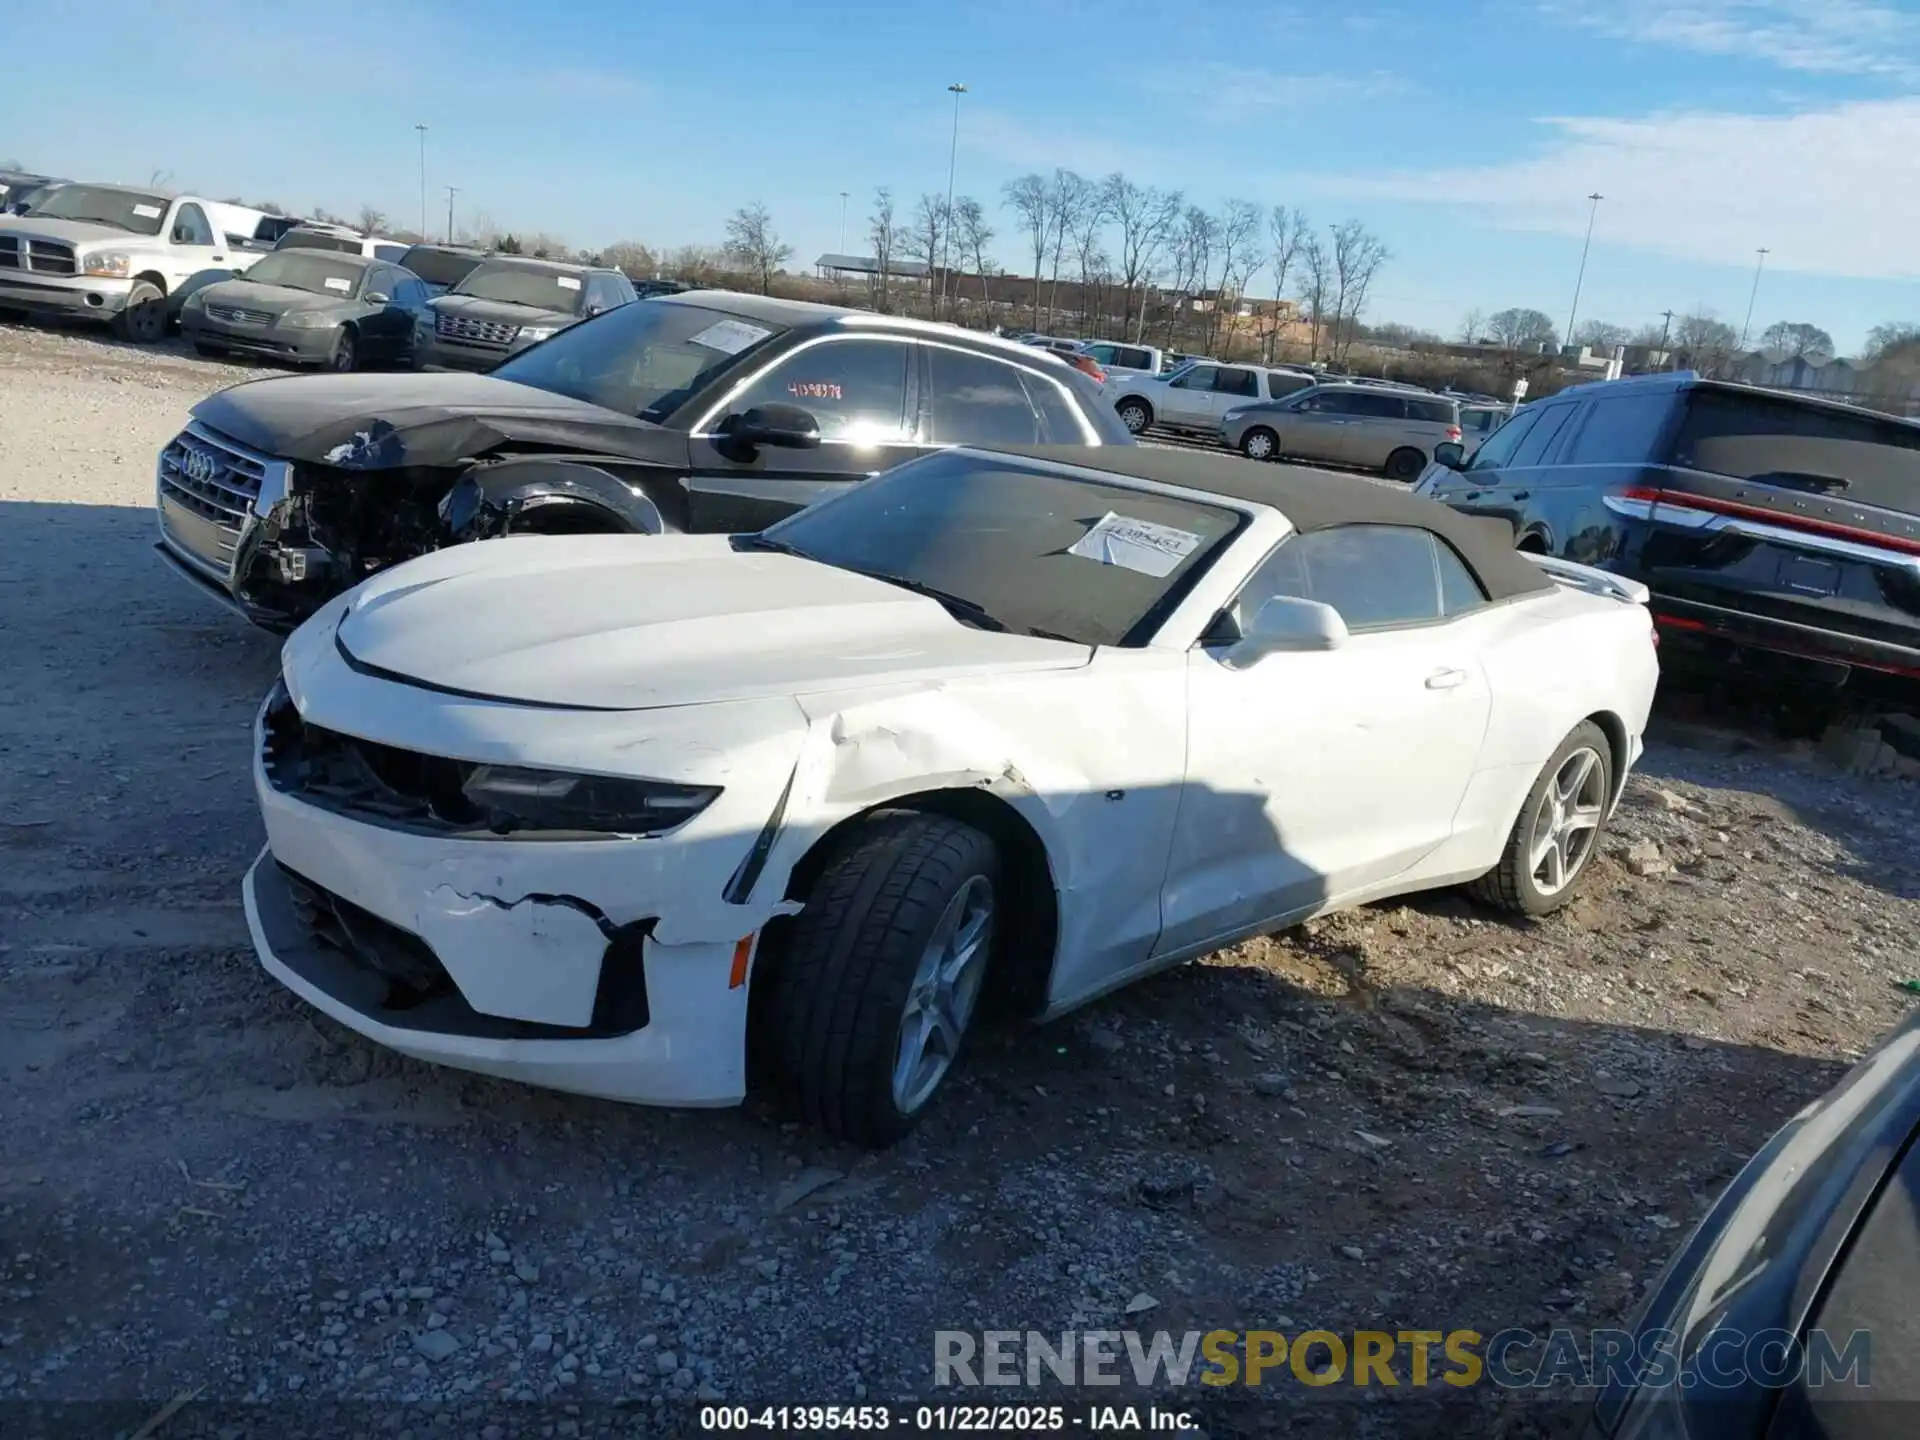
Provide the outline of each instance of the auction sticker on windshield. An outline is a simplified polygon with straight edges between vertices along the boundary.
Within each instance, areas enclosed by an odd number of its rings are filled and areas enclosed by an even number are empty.
[[[690,337],[689,343],[717,350],[727,354],[736,354],[770,335],[770,330],[735,320],[722,320]]]
[[[142,218],[158,218],[162,213],[161,207],[144,204],[135,204],[131,207],[133,214]]]
[[[1166,578],[1200,544],[1200,538],[1197,534],[1145,521],[1120,516],[1109,511],[1082,536],[1066,553],[1131,570],[1156,578]]]
[[[351,289],[349,280],[338,277],[323,277],[323,284],[327,289],[345,293]]]
[[[577,291],[581,289],[581,282],[578,278],[563,276],[556,276],[556,282],[559,287],[571,291]]]

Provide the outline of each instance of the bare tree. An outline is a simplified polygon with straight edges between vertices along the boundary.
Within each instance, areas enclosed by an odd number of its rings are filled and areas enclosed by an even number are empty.
[[[982,303],[991,309],[991,295],[988,283],[985,249],[997,233],[987,220],[982,203],[970,196],[962,196],[955,200],[951,222],[963,264],[970,263],[980,278]],[[959,295],[956,282],[956,301]]]
[[[876,190],[873,208],[869,218],[869,235],[874,251],[875,271],[872,283],[876,309],[883,314],[890,313],[891,270],[900,241],[896,217],[895,203],[889,187],[883,186]]]
[[[358,211],[358,228],[363,235],[376,235],[384,232],[389,220],[384,212],[370,204],[363,204]]]
[[[943,243],[947,234],[946,202],[941,194],[927,193],[922,195],[914,211],[912,222],[901,237],[899,248],[905,256],[926,265],[930,312],[935,320],[939,318],[937,309],[940,290],[935,272],[945,254]]]
[[[1766,350],[1783,352],[1788,360],[1805,359],[1811,363],[1821,364],[1833,358],[1837,349],[1829,333],[1812,323],[1780,321],[1770,325],[1760,336],[1761,347]]]
[[[1072,228],[1071,239],[1080,280],[1083,313],[1089,316],[1088,324],[1097,333],[1106,330],[1109,311],[1106,282],[1112,266],[1101,242],[1110,214],[1105,187],[1091,186]]]
[[[1310,325],[1310,360],[1319,360],[1321,335],[1328,322],[1327,306],[1333,282],[1331,261],[1327,248],[1317,233],[1308,230],[1299,241],[1299,259],[1303,274],[1302,294]]]
[[[1063,258],[1068,246],[1068,239],[1078,225],[1080,214],[1090,202],[1096,187],[1076,172],[1062,168],[1055,171],[1049,186],[1049,201],[1046,248],[1050,267],[1050,281],[1045,328],[1050,330],[1055,323]]]
[[[1910,322],[1889,322],[1871,327],[1861,357],[1871,362],[1877,360],[1895,347],[1907,348],[1920,339],[1920,323]]]
[[[1183,198],[1180,192],[1140,186],[1116,171],[1103,182],[1104,206],[1119,229],[1120,282],[1124,288],[1123,330],[1129,325],[1136,344],[1143,337],[1146,321],[1146,290],[1181,213]],[[1140,302],[1136,310],[1134,301],[1137,288]]]
[[[1510,355],[1524,350],[1553,349],[1557,346],[1558,333],[1550,317],[1536,309],[1515,307],[1502,310],[1487,318],[1484,333],[1486,339],[1498,345]]]
[[[726,223],[726,238],[724,249],[729,258],[757,276],[762,294],[769,294],[772,277],[793,255],[792,247],[781,240],[773,225],[769,211],[763,203],[757,201],[735,212]]]
[[[1332,254],[1335,276],[1336,302],[1332,354],[1343,366],[1352,344],[1360,315],[1364,309],[1373,280],[1388,257],[1386,246],[1357,220],[1349,219],[1334,227],[1332,234]]]
[[[1042,274],[1051,232],[1052,191],[1044,177],[1035,172],[1003,184],[1003,205],[1015,212],[1018,224],[1026,236],[1033,258],[1032,325],[1039,330]]]
[[[1170,242],[1171,273],[1164,324],[1163,348],[1176,349],[1179,323],[1197,308],[1196,303],[1208,291],[1217,236],[1217,221],[1200,206],[1187,206]]]
[[[1251,201],[1229,199],[1215,225],[1216,244],[1219,256],[1220,278],[1218,301],[1209,313],[1207,349],[1212,352],[1221,336],[1221,321],[1225,320],[1225,352],[1231,354],[1243,294],[1252,277],[1262,266],[1256,242],[1261,219],[1261,209]]]
[[[1485,314],[1477,308],[1469,311],[1463,318],[1460,327],[1460,338],[1462,343],[1470,345],[1478,343],[1485,333],[1486,323]]]
[[[1632,337],[1628,327],[1595,319],[1590,319],[1580,323],[1569,338],[1570,343],[1588,348],[1596,353],[1610,353],[1615,346],[1623,346],[1629,343]]]
[[[1307,218],[1303,213],[1281,205],[1274,205],[1268,216],[1268,246],[1274,273],[1274,312],[1264,339],[1263,357],[1272,361],[1288,281],[1297,263],[1301,260],[1303,244],[1309,234]]]
[[[660,271],[660,257],[648,246],[638,241],[618,241],[606,247],[602,254],[603,261],[635,279],[655,277]]]
[[[677,248],[662,258],[661,265],[667,274],[688,283],[705,284],[718,278],[726,269],[727,259],[724,253],[711,246],[688,245]]]
[[[1709,378],[1718,378],[1731,369],[1733,356],[1739,345],[1739,335],[1730,325],[1719,320],[1708,306],[1698,306],[1693,313],[1674,316],[1672,344],[1675,350],[1686,358],[1686,366]]]

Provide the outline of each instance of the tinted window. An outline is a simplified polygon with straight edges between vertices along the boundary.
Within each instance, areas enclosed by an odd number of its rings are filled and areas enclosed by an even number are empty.
[[[926,349],[930,365],[932,442],[989,446],[1034,444],[1040,441],[1038,416],[1029,400],[1019,371],[1013,366],[973,354],[930,345]]]
[[[1170,382],[1170,388],[1180,388],[1204,391],[1213,389],[1217,376],[1217,367],[1196,365],[1174,380]]]
[[[1216,392],[1234,396],[1255,397],[1259,395],[1257,372],[1250,369],[1229,367],[1217,371],[1214,386]]]
[[[1279,398],[1310,387],[1313,383],[1312,378],[1289,372],[1268,372],[1268,392],[1271,398]]]
[[[355,238],[335,235],[326,232],[296,229],[287,232],[276,244],[276,250],[304,249],[356,255],[361,253],[361,242]]]
[[[1354,402],[1358,398],[1353,392],[1329,391],[1307,396],[1298,404],[1298,408],[1311,413],[1348,414],[1357,413]]]
[[[1440,584],[1442,609],[1449,618],[1485,605],[1487,598],[1481,585],[1451,545],[1435,537],[1434,549]]]
[[[174,238],[181,243],[204,246],[215,244],[213,232],[204,212],[198,205],[186,204],[180,207],[174,221]]]
[[[1675,405],[1672,392],[1659,393],[1596,398],[1588,405],[1565,453],[1560,458],[1561,463],[1572,464],[1652,462],[1657,439]]]
[[[1409,418],[1424,422],[1450,425],[1458,423],[1455,408],[1451,402],[1409,398],[1405,403]]]
[[[565,314],[579,314],[583,306],[584,280],[580,274],[511,263],[483,262],[454,287],[453,293]]]
[[[1540,412],[1533,410],[1522,410],[1510,418],[1489,437],[1474,454],[1468,466],[1469,471],[1484,471],[1504,466],[1533,429],[1539,418]]]
[[[772,526],[764,536],[837,568],[895,576],[937,589],[1017,634],[1041,630],[1085,644],[1143,643],[1141,634],[1241,527],[1242,516],[1222,506],[1105,484],[1024,461],[944,452],[897,467]],[[1128,521],[1153,528],[1173,549],[1125,551],[1117,545]],[[1111,541],[1092,534],[1103,523]]]
[[[396,262],[403,258],[408,247],[403,245],[382,243],[375,245],[373,249],[374,256],[384,261]]]
[[[1758,391],[1746,392],[1702,388],[1688,391],[1685,416],[1673,445],[1674,463],[1693,469],[1796,488],[1826,490],[1845,480],[1845,498],[1920,514],[1920,427],[1886,417],[1809,405]]]
[[[730,404],[735,414],[756,406],[776,403],[797,406],[815,415],[823,438],[863,444],[905,439],[904,417],[907,367],[913,348],[907,343],[869,339],[848,339],[812,345],[785,359]],[[1017,385],[1013,389],[1027,415],[1027,436],[1031,439],[1035,422]]]
[[[1020,378],[1030,400],[1041,419],[1043,429],[1042,444],[1086,444],[1087,430],[1078,409],[1060,386],[1031,373],[1022,372]]]
[[[480,257],[422,246],[408,250],[401,262],[428,284],[444,287],[454,285],[479,265]]]
[[[1562,432],[1577,407],[1571,403],[1546,407],[1541,413],[1538,423],[1520,441],[1509,464],[1516,467],[1522,467],[1539,464]]]
[[[1309,532],[1287,539],[1262,565],[1244,589],[1238,606],[1242,625],[1252,618],[1265,600],[1278,595],[1317,601],[1334,607],[1350,629],[1361,630],[1435,621],[1452,612],[1442,594],[1450,588],[1452,601],[1464,610],[1484,601],[1478,586],[1456,555],[1429,532],[1408,527],[1356,525]],[[1448,581],[1443,561],[1459,572]]]
[[[1150,371],[1156,369],[1152,354],[1148,350],[1132,347],[1114,347],[1111,363],[1123,368]]]
[[[1351,396],[1352,404],[1351,413],[1370,418],[1391,419],[1405,419],[1407,412],[1406,402],[1397,396],[1378,393],[1362,393]]]

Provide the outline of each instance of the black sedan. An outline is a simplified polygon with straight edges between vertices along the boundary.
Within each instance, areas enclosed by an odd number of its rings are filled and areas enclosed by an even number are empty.
[[[197,404],[190,426],[162,450],[156,471],[161,554],[176,570],[263,627],[284,630],[376,570],[448,544],[520,533],[750,532],[907,459],[944,445],[1131,444],[1130,436],[1092,382],[1053,355],[949,326],[727,292],[703,291],[631,302],[559,332],[484,374],[448,373],[262,380],[230,388]]]
[[[426,285],[408,270],[376,258],[304,249],[287,249],[266,255],[235,277],[196,289],[182,304],[181,328],[200,354],[215,356],[235,352],[267,356],[287,363],[350,371],[373,365],[406,363],[417,318],[424,314],[430,297]]]
[[[1599,1399],[1590,1433],[1594,1440],[1902,1440],[1920,1432],[1920,1148],[1920,1013],[1916,1013],[1827,1094],[1791,1119],[1741,1172],[1666,1267],[1636,1322],[1634,1342]]]

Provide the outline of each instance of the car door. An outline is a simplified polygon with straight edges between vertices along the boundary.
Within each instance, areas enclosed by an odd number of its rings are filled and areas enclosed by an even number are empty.
[[[1523,407],[1492,432],[1460,471],[1439,470],[1434,473],[1432,486],[1425,493],[1453,508],[1475,514],[1490,514],[1496,492],[1502,483],[1502,472],[1540,418],[1540,409]]]
[[[758,530],[817,499],[925,451],[915,427],[918,388],[915,344],[910,336],[834,335],[806,340],[742,379],[696,420],[690,437],[689,516],[694,531],[728,533]],[[778,403],[808,410],[819,425],[822,443],[815,449],[795,449],[761,446],[751,457],[732,452],[714,432],[720,423],[753,407]]]
[[[918,436],[930,446],[965,445],[990,449],[1011,445],[1086,444],[1087,431],[1071,393],[1041,367],[1023,365],[958,346],[928,339],[920,344],[921,367]]]
[[[412,317],[403,302],[403,288],[411,279],[409,273],[392,266],[382,265],[369,269],[361,294],[370,311],[360,323],[363,332],[374,339],[378,357],[394,361],[404,354],[411,335]],[[376,302],[374,296],[385,296],[384,302]]]
[[[1480,657],[1490,608],[1476,579],[1453,549],[1429,531],[1399,526],[1351,525],[1293,535],[1271,552],[1206,639],[1190,653],[1188,668],[1188,763],[1163,895],[1163,929],[1155,954],[1172,956],[1240,936],[1391,881],[1445,843],[1478,764],[1490,713],[1490,689]],[[1277,595],[1331,604],[1350,627],[1347,642],[1329,651],[1276,653],[1240,669],[1228,663],[1227,650],[1244,620]]]
[[[1195,365],[1166,384],[1156,418],[1163,423],[1180,427],[1208,428],[1217,420],[1220,410],[1214,386],[1219,367],[1211,365]]]
[[[168,287],[170,291],[198,272],[212,267],[225,265],[228,258],[228,247],[215,230],[201,206],[190,201],[177,204],[168,233],[167,274]]]
[[[1211,412],[1216,428],[1221,417],[1233,409],[1258,402],[1261,397],[1260,372],[1254,368],[1237,366],[1222,366],[1217,369],[1214,385],[1215,402]]]
[[[1352,414],[1349,424],[1342,428],[1342,458],[1345,463],[1370,469],[1382,468],[1393,451],[1418,442],[1410,439],[1406,398],[1390,392],[1370,390],[1353,393],[1350,398]]]
[[[1495,478],[1484,487],[1475,505],[1476,513],[1507,520],[1517,539],[1530,528],[1538,496],[1537,483],[1570,432],[1569,423],[1581,406],[1580,400],[1540,401],[1535,423],[1521,436]]]
[[[1346,452],[1346,430],[1354,422],[1353,403],[1355,392],[1342,390],[1319,390],[1307,392],[1275,415],[1281,452],[1291,457],[1338,463],[1344,461]]]

